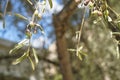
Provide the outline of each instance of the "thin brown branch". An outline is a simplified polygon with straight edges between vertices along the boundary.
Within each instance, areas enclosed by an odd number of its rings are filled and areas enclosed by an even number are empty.
[[[60,20],[61,21],[68,20],[70,16],[74,13],[78,5],[81,1],[82,0],[70,0],[64,7],[62,10],[63,11],[60,11],[57,15]]]

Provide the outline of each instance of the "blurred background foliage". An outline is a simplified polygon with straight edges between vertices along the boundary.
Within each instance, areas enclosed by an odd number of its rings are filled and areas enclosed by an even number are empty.
[[[86,14],[87,17],[85,21],[85,25],[84,25],[80,44],[83,46],[83,50],[88,54],[85,58],[83,55],[83,61],[79,60],[79,58],[75,56],[75,53],[71,52],[70,52],[72,68],[74,76],[75,76],[75,80],[120,80],[120,60],[116,58],[116,43],[115,43],[113,38],[111,37],[110,30],[105,26],[103,21],[100,21],[96,24],[93,23],[94,18],[89,17],[89,13]],[[21,80],[29,80],[27,79],[34,80],[62,80],[62,76],[60,73],[59,64],[54,64],[59,62],[56,56],[55,35],[53,26],[52,21],[52,14],[54,12],[56,13],[60,10],[54,9],[52,13],[51,13],[49,9],[48,9],[43,16],[43,19],[39,22],[43,27],[45,31],[46,35],[44,37],[41,33],[37,34],[33,37],[33,41],[39,39],[37,38],[41,38],[36,43],[41,45],[37,47],[38,55],[40,55],[40,61],[35,71],[33,73],[30,68],[29,70],[30,65],[25,63],[27,63],[27,61],[23,61],[23,62],[16,66],[12,66],[10,63],[12,59],[0,59],[0,63],[1,61],[0,68],[3,70],[0,70],[0,80],[10,80],[8,77],[8,79],[4,77],[16,76],[18,77],[19,76],[14,74],[21,72],[20,73]],[[22,14],[28,18],[32,15],[34,8],[26,1],[28,0],[10,0],[8,4],[7,13],[5,17],[2,17],[1,15],[4,11],[4,8],[6,0],[0,0],[0,37],[2,41],[2,39],[6,39],[12,41],[11,43],[13,43],[10,47],[11,47],[15,44],[13,42],[18,42],[23,39],[25,38],[24,31],[25,33],[25,28],[27,24],[26,22],[16,17],[9,14],[9,12],[13,12]],[[68,49],[71,48],[75,48],[76,46],[75,33],[79,26],[80,26],[81,18],[83,14],[81,9],[77,9],[73,16],[69,19],[68,26],[70,26],[65,34],[67,41]],[[118,0],[110,0],[109,3],[111,7],[119,13],[120,11],[119,7],[120,3]],[[53,0],[53,6],[55,2],[61,6],[63,6],[70,0]],[[5,18],[6,23],[6,27],[4,30],[2,27],[2,22],[3,18]],[[1,52],[0,54],[0,58],[4,55],[8,55],[7,53],[5,54]],[[12,80],[19,80],[15,78],[11,78],[11,79]],[[54,63],[51,62],[50,63],[48,59],[52,60]],[[0,45],[0,50],[2,50],[2,48]],[[4,69],[2,68],[6,66],[8,66]],[[9,50],[5,48],[4,50]],[[26,79],[21,79],[25,77]],[[22,70],[23,72],[19,71]],[[21,74],[24,73],[25,71],[25,74]],[[0,44],[2,44],[1,41]],[[10,75],[8,76],[5,75]]]

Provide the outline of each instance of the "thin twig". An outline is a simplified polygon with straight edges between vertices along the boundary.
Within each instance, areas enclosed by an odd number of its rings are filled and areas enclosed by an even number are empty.
[[[5,17],[8,4],[9,0],[7,0],[5,7],[4,13],[3,16],[3,27],[5,27]]]
[[[78,32],[78,37],[77,44],[77,48],[76,52],[77,50],[76,55],[78,55],[78,51],[80,46],[80,42],[82,31],[84,24],[85,18],[86,8],[84,8],[82,21],[81,24],[80,28]]]
[[[108,7],[118,18],[119,15],[116,11],[109,6]]]

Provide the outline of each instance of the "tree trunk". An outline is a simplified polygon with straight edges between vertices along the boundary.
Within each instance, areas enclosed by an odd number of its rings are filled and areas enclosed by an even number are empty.
[[[66,27],[68,27],[68,25],[66,24],[70,16],[74,13],[76,9],[78,4],[79,4],[81,0],[70,0],[65,6],[62,10],[62,11],[57,14],[53,16],[53,23],[55,28],[56,40],[57,49],[58,55],[60,66],[61,72],[63,76],[63,80],[74,80],[71,66],[70,61],[70,55],[67,50],[67,46],[66,39],[64,35],[64,34],[66,31]]]
[[[66,41],[64,34],[64,32],[62,28],[62,26],[63,24],[56,19],[55,18],[57,17],[54,17],[54,26],[57,26],[55,27],[56,41],[57,49],[59,62],[62,75],[63,75],[63,80],[73,80],[73,76],[70,62],[69,54],[67,50],[67,46]]]

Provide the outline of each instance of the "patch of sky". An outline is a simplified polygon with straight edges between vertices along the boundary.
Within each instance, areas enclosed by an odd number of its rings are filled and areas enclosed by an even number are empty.
[[[11,0],[12,5],[13,7],[12,12],[16,13],[20,13],[22,15],[26,17],[28,17],[28,12],[27,12],[25,7],[23,3],[21,1],[17,0],[17,3],[15,0]]]
[[[61,0],[56,0],[57,3],[61,5],[63,4],[63,1]]]
[[[16,25],[13,25],[14,20],[13,17],[14,16],[6,15],[5,19],[6,23],[5,30],[2,25],[3,23],[3,21],[0,21],[0,38],[6,39],[12,41],[17,42],[21,40],[21,36],[19,36],[24,34],[18,30],[19,29],[14,26]]]
[[[26,22],[20,21],[17,23],[19,30],[24,31],[26,27],[27,24],[25,23]]]
[[[0,37],[4,38],[2,39],[7,39],[11,41],[17,42],[20,38],[19,39],[18,34],[20,34],[19,30],[18,32],[15,27],[11,26],[11,30],[8,29],[8,28],[4,31],[6,31],[4,35],[3,33]],[[16,32],[16,30],[17,31],[17,35]]]

